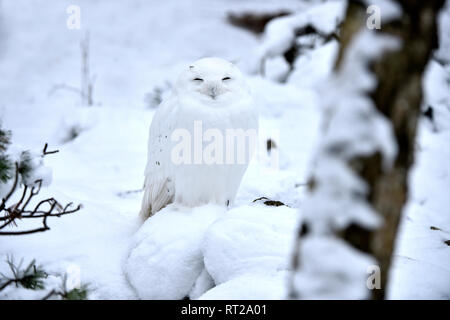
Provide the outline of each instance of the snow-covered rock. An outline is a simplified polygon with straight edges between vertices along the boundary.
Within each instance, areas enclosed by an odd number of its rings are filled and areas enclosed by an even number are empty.
[[[216,221],[207,231],[202,249],[206,268],[216,284],[220,284],[245,274],[260,273],[268,273],[287,269],[289,265],[289,259],[294,241],[295,230],[298,226],[296,210],[285,206],[275,207],[260,205],[251,206],[247,205],[232,209],[221,219]]]
[[[192,299],[211,297],[224,299],[231,298],[235,287],[247,287],[246,291],[240,290],[242,298],[281,299],[285,293],[284,288],[284,271],[288,270],[298,219],[297,210],[284,206],[275,207],[259,204],[239,206],[224,213],[224,208],[212,205],[208,205],[196,208],[178,208],[172,205],[165,208],[147,220],[135,236],[131,248],[130,254],[124,265],[125,275],[141,299],[181,299],[188,296]],[[247,284],[255,282],[257,276],[259,285],[253,287]],[[266,283],[269,290],[262,290]]]
[[[197,299],[201,296],[206,292],[215,286],[214,280],[211,277],[205,267],[204,266],[202,271],[196,280],[192,289],[190,293],[189,294],[189,298],[192,300]]]
[[[244,274],[224,283],[219,285],[208,291],[199,298],[199,300],[256,300],[279,300],[287,298],[287,291],[288,271],[276,271],[278,272],[258,273],[253,274],[249,273]]]
[[[124,270],[129,281],[136,291],[139,297],[143,299],[182,299],[188,295],[203,269],[202,255],[200,247],[206,230],[213,221],[223,214],[224,208],[212,205],[208,205],[191,209],[187,208],[177,208],[173,206],[166,207],[147,220],[135,236],[130,254],[124,265]]]

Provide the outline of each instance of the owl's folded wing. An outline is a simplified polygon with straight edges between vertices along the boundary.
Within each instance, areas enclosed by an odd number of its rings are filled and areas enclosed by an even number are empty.
[[[161,104],[155,114],[150,127],[148,146],[148,157],[145,171],[144,192],[140,214],[140,217],[144,220],[161,209],[168,204],[173,202],[174,194],[173,174],[172,170],[173,166],[171,160],[171,134],[176,126],[176,102],[175,98],[170,98]]]

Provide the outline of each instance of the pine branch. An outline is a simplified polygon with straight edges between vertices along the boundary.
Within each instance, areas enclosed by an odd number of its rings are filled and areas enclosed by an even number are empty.
[[[89,290],[89,286],[86,284],[81,284],[79,288],[74,288],[70,290],[67,289],[67,274],[64,274],[61,286],[59,290],[54,289],[50,291],[47,295],[42,298],[42,300],[46,300],[54,296],[59,296],[61,299],[66,300],[83,300],[87,299],[87,297]]]
[[[4,210],[6,203],[15,191],[16,188],[18,183],[19,173],[19,169],[17,161],[15,164],[15,173],[13,185],[8,193],[5,198],[2,199],[2,203],[0,205],[0,211]]]
[[[41,266],[37,266],[33,259],[26,268],[22,269],[23,260],[20,261],[18,265],[16,265],[12,256],[8,256],[6,262],[9,267],[13,277],[8,277],[1,273],[0,274],[3,280],[0,284],[0,291],[1,291],[8,286],[14,283],[18,287],[19,285],[25,288],[34,290],[39,289],[44,289],[44,284],[43,279],[47,278],[47,273],[43,270]]]
[[[29,263],[27,267],[23,268],[22,269],[23,259],[17,264],[15,262],[13,256],[8,256],[6,260],[10,270],[11,276],[7,276],[0,272],[0,291],[15,283],[16,288],[20,286],[26,289],[35,290],[40,290],[45,289],[44,279],[48,278],[48,275],[41,266],[37,266],[34,259]],[[90,287],[86,284],[81,284],[78,288],[67,289],[67,274],[62,275],[62,282],[59,289],[51,289],[41,300],[46,300],[52,297],[59,297],[64,300],[86,300]]]
[[[42,219],[42,226],[37,228],[25,230],[13,231],[0,231],[0,236],[5,235],[22,235],[35,233],[50,230],[46,220],[50,217],[59,217],[79,211],[83,207],[80,205],[74,207],[72,202],[62,206],[57,200],[53,198],[44,199],[37,203],[33,209],[27,209],[33,198],[39,194],[42,184],[42,180],[37,180],[32,187],[24,186],[22,194],[18,202],[8,206],[7,203],[18,187],[19,175],[22,175],[29,171],[29,164],[20,164],[15,162],[15,172],[14,181],[12,186],[6,197],[2,199],[0,206],[0,213],[4,213],[4,216],[0,216],[0,230],[13,226],[17,226],[17,219]],[[43,156],[59,152],[59,150],[49,151],[47,142],[42,151]],[[27,162],[28,156],[24,154],[24,161]],[[48,205],[47,209],[41,208],[45,205]]]

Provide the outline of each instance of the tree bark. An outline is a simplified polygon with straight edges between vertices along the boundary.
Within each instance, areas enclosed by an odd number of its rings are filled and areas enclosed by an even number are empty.
[[[400,217],[404,206],[408,198],[408,174],[414,159],[414,145],[418,120],[421,110],[423,73],[433,51],[437,46],[437,15],[445,0],[422,1],[418,0],[401,0],[396,2],[401,6],[403,13],[401,17],[384,25],[378,32],[395,36],[401,40],[402,44],[399,50],[387,52],[370,66],[378,81],[378,86],[369,94],[377,109],[388,118],[392,124],[398,149],[393,169],[385,173],[382,169],[382,156],[378,153],[367,157],[352,159],[349,164],[369,186],[368,202],[385,219],[382,227],[375,230],[365,230],[353,224],[341,232],[341,236],[353,246],[374,256],[378,261],[381,272],[381,289],[372,290],[372,299],[384,299]],[[342,42],[335,67],[339,71],[342,59],[354,35],[365,26],[366,16],[366,6],[361,1],[349,1],[345,21],[342,26],[341,35]]]

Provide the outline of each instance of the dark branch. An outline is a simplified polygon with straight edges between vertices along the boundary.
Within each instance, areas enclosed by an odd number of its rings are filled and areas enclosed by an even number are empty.
[[[43,150],[43,154],[44,156],[50,154],[58,153],[59,151],[60,150],[48,151],[47,152],[48,144],[49,143],[45,143],[44,149]]]
[[[0,231],[0,236],[5,235],[20,235],[29,234],[46,231],[50,229],[47,223],[47,219],[50,217],[59,217],[79,211],[83,207],[80,205],[73,207],[72,201],[64,206],[59,203],[56,199],[52,198],[45,199],[38,202],[33,209],[29,210],[27,208],[35,197],[39,194],[42,186],[42,180],[35,181],[35,185],[30,188],[29,186],[24,186],[22,194],[18,202],[8,206],[7,203],[18,187],[19,175],[19,167],[18,163],[15,163],[15,173],[14,182],[6,197],[2,199],[0,206],[0,213],[4,214],[0,218],[0,222],[4,222],[0,226],[0,230],[1,230],[7,227],[17,227],[17,220],[28,219],[41,219],[42,225],[43,226],[32,229],[24,230],[16,230]],[[47,149],[49,144],[45,144],[43,151],[43,156],[56,153],[59,150],[49,151]],[[46,204],[48,204],[48,208],[42,207]]]

